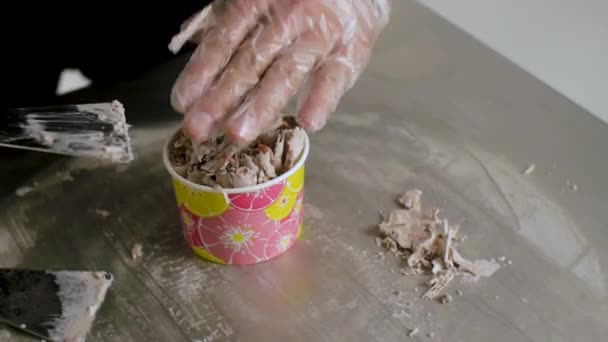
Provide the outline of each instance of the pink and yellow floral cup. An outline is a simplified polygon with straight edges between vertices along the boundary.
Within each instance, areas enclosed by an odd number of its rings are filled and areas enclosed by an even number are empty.
[[[304,165],[309,152],[309,140],[306,134],[303,154],[292,169],[271,181],[249,187],[226,189],[222,193],[210,187],[196,184],[179,175],[172,167],[169,160],[168,147],[172,139],[164,147],[163,160],[165,167],[171,175],[184,236],[188,244],[196,254],[212,262],[229,265],[249,265],[269,260],[286,252],[302,234],[303,210]]]

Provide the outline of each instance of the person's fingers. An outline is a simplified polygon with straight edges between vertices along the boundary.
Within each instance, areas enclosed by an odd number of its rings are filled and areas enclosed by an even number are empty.
[[[193,15],[189,18],[181,25],[180,32],[174,36],[172,38],[169,44],[169,50],[176,54],[185,45],[187,41],[193,41],[194,35],[198,39],[208,30],[212,27],[215,19],[213,12],[213,5],[212,3],[208,5],[201,11]]]
[[[187,111],[184,118],[183,126],[183,130],[186,136],[197,142],[202,142],[209,138],[217,124],[216,123],[221,121],[221,117],[214,116],[214,113],[221,113],[224,109],[222,100],[216,102],[212,101],[208,101],[202,104],[196,104],[197,110],[195,111]]]
[[[306,76],[313,68],[315,64],[331,47],[320,41],[315,33],[310,32],[305,34],[287,51],[280,55],[265,73],[259,84],[251,91],[238,109],[227,122],[226,133],[232,141],[240,143],[247,143],[252,141],[265,129],[270,126],[279,113],[289,100],[297,91],[303,83]]]
[[[217,25],[211,28],[191,57],[188,63],[176,81],[171,94],[171,103],[177,111],[184,113],[193,102],[197,98],[206,90],[217,75],[226,65],[234,52],[247,34],[257,23],[262,14],[267,12],[270,0],[233,0],[225,4],[225,8],[217,19]]]
[[[185,134],[189,136],[196,141],[202,141],[211,135],[216,122],[220,124],[226,113],[232,110],[242,98],[259,80],[258,75],[250,69],[245,72],[239,72],[231,67],[227,67],[222,73],[219,80],[205,92],[190,106],[185,114],[184,129]],[[197,119],[204,115],[206,119]],[[204,121],[204,125],[200,124]]]
[[[203,113],[198,113],[196,114],[188,115],[184,117],[182,130],[186,136],[190,137],[194,141],[200,143],[208,139],[210,133],[208,132],[213,132],[214,128],[214,120],[210,116]]]
[[[350,60],[345,58],[333,57],[323,63],[313,74],[311,78],[306,92],[303,93],[303,102],[299,105],[298,116],[298,121],[300,125],[312,131],[317,131],[323,128],[327,120],[328,116],[336,110],[339,100],[349,87],[354,76],[355,69]]]
[[[271,8],[272,13],[265,25],[259,25],[257,30],[245,40],[226,67],[217,81],[206,91],[186,111],[186,133],[196,140],[204,140],[212,133],[211,129],[226,119],[226,115],[236,108],[242,101],[244,96],[258,84],[260,77],[280,52],[301,34],[302,30],[306,28],[301,11],[302,5],[293,2],[289,7],[283,4],[281,8]],[[189,119],[207,114],[212,121],[206,119],[204,127],[190,127],[190,125],[202,120]]]

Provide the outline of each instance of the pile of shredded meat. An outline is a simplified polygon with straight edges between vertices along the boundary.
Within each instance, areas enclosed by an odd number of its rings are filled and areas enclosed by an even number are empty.
[[[271,130],[261,135],[251,144],[245,147],[231,143],[223,136],[214,137],[203,143],[199,144],[194,143],[180,132],[175,136],[170,145],[169,159],[175,171],[182,176],[195,183],[212,187],[229,188],[234,188],[250,186],[266,182],[275,178],[288,171],[297,163],[303,152],[305,143],[305,132],[297,124],[293,117],[283,117]]]
[[[461,240],[458,236],[459,227],[449,225],[448,220],[439,218],[439,210],[435,208],[426,213],[422,211],[420,199],[423,191],[415,189],[406,192],[399,200],[403,207],[394,211],[378,225],[381,236],[376,240],[378,245],[383,246],[395,255],[404,259],[408,265],[401,272],[405,274],[416,274],[431,273],[433,277],[428,284],[429,288],[422,296],[426,299],[433,299],[438,297],[458,273],[467,274],[474,279],[481,276],[489,277],[500,267],[498,263],[486,260],[471,261],[463,257],[457,250],[458,245]]]

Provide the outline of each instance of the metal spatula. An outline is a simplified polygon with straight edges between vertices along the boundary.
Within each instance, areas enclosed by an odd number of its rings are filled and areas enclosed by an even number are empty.
[[[125,121],[124,107],[117,101],[106,103],[82,104],[0,110],[0,146],[75,156],[103,159],[119,162],[127,162],[133,159],[128,132],[129,126]]]
[[[84,341],[89,331],[98,309],[104,301],[107,291],[113,280],[112,274],[106,272],[62,271],[57,272],[37,270],[13,269],[0,269],[0,323],[4,323],[38,337],[50,341],[65,341],[80,342]]]

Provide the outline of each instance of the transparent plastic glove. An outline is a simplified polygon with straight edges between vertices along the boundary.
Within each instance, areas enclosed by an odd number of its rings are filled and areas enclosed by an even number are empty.
[[[274,121],[291,97],[301,89],[297,115],[300,125],[315,132],[325,125],[328,115],[335,110],[342,95],[351,88],[366,65],[375,41],[388,22],[390,7],[389,0],[224,0],[215,2],[200,13],[190,18],[171,42],[170,49],[176,52],[188,39],[199,44],[174,85],[171,98],[174,109],[184,114],[184,132],[196,141],[203,141],[220,128],[235,142],[247,143],[253,140]]]

